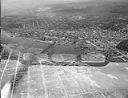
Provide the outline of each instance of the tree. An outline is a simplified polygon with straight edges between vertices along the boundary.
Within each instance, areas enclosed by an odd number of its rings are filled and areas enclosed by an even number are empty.
[[[116,48],[120,50],[122,50],[128,52],[128,39],[124,40],[117,45]]]

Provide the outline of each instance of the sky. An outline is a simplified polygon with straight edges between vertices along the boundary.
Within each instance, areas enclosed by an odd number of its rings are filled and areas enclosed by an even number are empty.
[[[86,0],[1,0],[1,4],[2,8],[10,8],[8,9],[13,8],[14,8],[18,6],[20,7],[23,6],[25,7],[28,6],[30,7],[36,5],[41,5],[39,4],[43,5],[52,4],[58,3],[69,2],[75,2],[84,1],[88,1]]]
[[[82,0],[1,0],[1,9],[2,15],[9,12],[13,11],[14,12],[16,10],[21,9],[25,9],[25,8],[27,9],[40,5],[44,6],[42,5],[53,4],[67,2],[75,2],[84,1]],[[86,1],[88,0],[83,0]]]
[[[73,2],[88,1],[124,1],[122,0],[1,0],[1,10],[2,14],[5,13],[6,13],[19,9],[26,9],[24,8],[28,9],[39,5],[43,6],[44,4],[44,6],[48,4],[64,3],[69,2]]]
[[[66,2],[73,2],[86,1],[124,1],[122,0],[1,0],[3,4],[4,2],[4,4],[7,3],[5,4],[10,3],[17,3],[21,4],[26,3],[31,3],[29,2],[34,3],[40,3],[49,4],[50,3],[63,2],[61,3]]]

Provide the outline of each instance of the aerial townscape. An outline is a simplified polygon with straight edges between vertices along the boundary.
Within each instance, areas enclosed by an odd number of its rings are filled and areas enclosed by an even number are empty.
[[[1,52],[0,75],[1,79],[0,81],[2,89],[1,90],[1,98],[128,98],[128,31],[128,2],[124,0],[89,0],[68,0],[62,0],[61,2],[58,0],[49,0],[44,3],[40,0],[36,1],[30,0],[17,1],[13,0],[2,1],[1,26]]]

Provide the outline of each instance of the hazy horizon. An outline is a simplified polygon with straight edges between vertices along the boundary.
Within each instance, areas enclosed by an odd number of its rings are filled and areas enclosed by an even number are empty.
[[[51,4],[49,5],[56,4],[71,3],[76,2],[91,2],[89,1],[94,2],[100,2],[100,1],[104,2],[109,1],[107,2],[112,1],[118,1],[116,2],[122,1],[120,2],[124,1],[128,1],[126,0],[1,0],[1,15],[4,16],[9,15],[13,15],[14,13],[14,16],[17,12],[22,11],[22,12],[26,10],[30,10],[29,11],[33,8],[35,8],[41,6],[41,7]]]

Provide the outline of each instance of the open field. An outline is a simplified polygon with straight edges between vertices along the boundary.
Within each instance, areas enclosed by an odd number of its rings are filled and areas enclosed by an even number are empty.
[[[128,71],[128,63],[110,63],[105,67],[99,68],[83,66],[82,67],[78,66],[74,67],[68,66],[59,66],[39,65],[34,65],[30,67],[29,67],[28,71],[24,76],[20,83],[17,87],[12,89],[16,89],[15,93],[12,95],[18,98],[67,98],[126,98],[128,97],[127,92],[128,94],[128,84],[127,86],[128,80],[128,75],[127,77]],[[3,76],[2,80],[2,84],[6,81],[14,74],[15,74],[16,68],[16,61],[9,61],[9,62]],[[4,71],[3,70],[6,61],[2,61],[1,63],[0,74]]]

